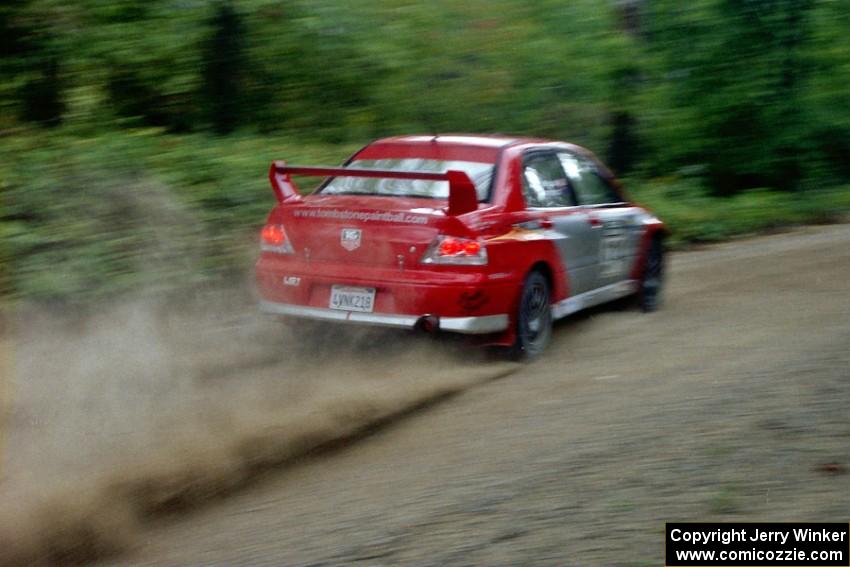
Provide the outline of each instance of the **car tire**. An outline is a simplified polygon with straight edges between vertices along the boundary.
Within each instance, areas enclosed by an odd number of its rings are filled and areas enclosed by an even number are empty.
[[[660,305],[664,279],[664,244],[661,238],[655,236],[651,241],[644,263],[637,296],[638,305],[643,312],[652,312],[657,310]]]
[[[510,350],[510,356],[515,360],[527,360],[535,358],[541,355],[551,340],[552,332],[552,315],[550,299],[550,287],[547,279],[540,271],[532,271],[526,278],[520,293],[516,317],[516,339]]]

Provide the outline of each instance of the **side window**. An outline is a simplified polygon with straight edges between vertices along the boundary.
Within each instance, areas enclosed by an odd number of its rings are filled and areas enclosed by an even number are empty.
[[[522,180],[522,188],[527,207],[562,207],[574,205],[570,191],[569,184],[559,161],[553,153],[532,153],[525,158],[524,162]]]
[[[583,205],[593,205],[619,202],[621,199],[609,184],[599,176],[593,163],[586,158],[565,152],[559,152],[558,157],[569,180],[575,190],[579,203]]]

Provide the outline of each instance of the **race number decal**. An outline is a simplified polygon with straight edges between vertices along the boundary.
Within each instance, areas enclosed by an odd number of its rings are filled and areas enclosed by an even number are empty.
[[[624,274],[627,268],[627,263],[629,254],[627,232],[619,230],[617,231],[611,231],[604,234],[600,244],[600,277],[606,277]]]

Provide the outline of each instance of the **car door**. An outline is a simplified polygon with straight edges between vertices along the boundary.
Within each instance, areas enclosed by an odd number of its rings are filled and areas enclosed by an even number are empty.
[[[597,268],[594,278],[593,288],[599,288],[628,280],[636,258],[640,237],[639,209],[624,201],[617,190],[603,177],[594,161],[587,157],[577,153],[566,151],[558,151],[558,158],[574,190],[579,204],[590,217],[590,221],[599,237]]]
[[[600,243],[600,232],[593,227],[590,213],[578,205],[573,189],[555,152],[548,149],[542,150],[527,150],[523,159],[522,189],[528,211],[532,213],[536,226],[546,228],[557,249],[568,279],[570,295],[576,295],[592,289],[596,285],[598,269],[597,262]]]

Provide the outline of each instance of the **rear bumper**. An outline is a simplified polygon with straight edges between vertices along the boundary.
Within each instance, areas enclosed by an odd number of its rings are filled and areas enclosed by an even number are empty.
[[[414,329],[422,316],[379,313],[368,313],[341,311],[327,308],[311,307],[268,301],[260,301],[260,309],[266,313],[299,317],[320,320],[352,323],[395,328]],[[486,334],[500,332],[506,330],[509,325],[509,316],[505,314],[463,317],[439,317],[439,330],[466,334]]]
[[[297,259],[264,254],[256,265],[256,281],[262,310],[275,314],[322,320],[411,329],[427,315],[425,328],[432,328],[438,320],[438,328],[444,331],[468,334],[499,333],[508,330],[518,291],[517,282],[506,273],[493,280],[488,273],[473,267],[454,269],[436,267],[404,269],[320,262],[305,263]],[[368,313],[332,309],[329,301],[334,285],[371,288],[375,290],[373,311]]]

